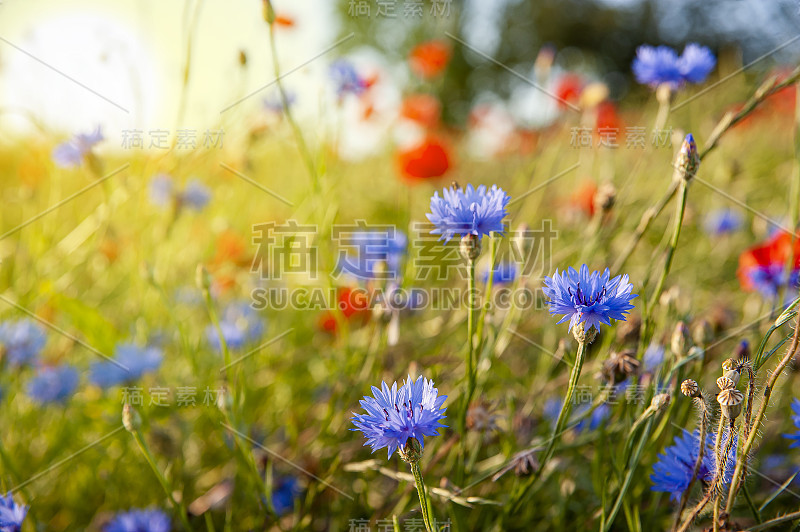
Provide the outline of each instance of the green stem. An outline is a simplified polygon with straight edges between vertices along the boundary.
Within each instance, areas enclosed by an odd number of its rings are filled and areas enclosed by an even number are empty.
[[[695,399],[700,402],[701,412],[699,434],[699,443],[700,441],[698,456],[694,465],[692,476],[686,489],[682,494],[678,510],[675,519],[672,530],[676,530],[680,523],[680,519],[689,497],[693,485],[697,478],[700,468],[702,464],[706,448],[705,442],[706,438],[707,426],[709,422],[708,408],[705,403],[705,399],[702,396]]]
[[[140,428],[131,433],[149,465],[159,481],[173,507],[179,514],[180,519],[185,529],[189,532],[193,530],[188,520],[185,506],[182,497],[180,503],[176,502],[173,496],[173,489],[168,481],[157,466],[154,458],[149,448],[142,435]]]
[[[488,312],[491,306],[491,294],[493,286],[494,270],[497,251],[497,247],[499,240],[494,238],[492,233],[490,247],[489,272],[484,294],[485,302],[481,310],[477,324],[476,333],[478,344],[478,356],[480,356],[483,337],[483,333],[484,323]]]
[[[755,532],[768,529],[777,525],[796,520],[800,518],[800,511],[790,513],[765,522],[759,525],[754,526],[749,528],[749,532]]]
[[[460,423],[461,433],[461,444],[462,454],[466,461],[466,421],[469,408],[475,389],[474,346],[475,320],[475,260],[469,260],[468,271],[468,298],[467,321],[467,386]]]
[[[428,506],[428,502],[426,493],[426,489],[419,464],[419,460],[410,464],[412,473],[414,477],[415,482],[420,502],[422,514],[427,532],[433,532],[433,528],[431,522],[431,518]]]
[[[714,499],[713,514],[713,532],[719,532],[719,519],[721,495],[721,490],[717,489],[719,478],[724,475],[724,465],[722,459],[722,451],[721,444],[725,418],[724,416],[720,415],[719,423],[715,441],[716,471],[714,480],[714,484],[710,489]]]

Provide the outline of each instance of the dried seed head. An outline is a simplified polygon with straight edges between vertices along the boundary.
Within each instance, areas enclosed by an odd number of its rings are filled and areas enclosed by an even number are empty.
[[[682,393],[686,396],[691,398],[695,398],[700,396],[700,391],[698,383],[692,379],[688,379],[683,381],[680,388]]]
[[[724,390],[717,395],[717,400],[720,405],[722,415],[731,421],[736,419],[740,415],[742,408],[742,404],[744,396],[742,392],[734,388]]]
[[[618,352],[612,352],[608,359],[604,362],[602,373],[605,380],[611,384],[615,385],[624,381],[629,377],[637,374],[641,363],[635,357],[635,350],[629,349]]]
[[[716,382],[718,387],[722,391],[735,388],[736,384],[733,380],[726,376],[723,376],[718,378]]]
[[[676,325],[671,338],[671,350],[677,357],[681,358],[685,357],[691,345],[691,340],[688,329],[685,323],[681,321]]]
[[[469,234],[462,237],[460,244],[460,251],[462,256],[470,263],[474,262],[481,255],[481,239],[476,235]]]
[[[468,429],[480,432],[495,432],[500,430],[497,424],[499,417],[494,411],[493,405],[485,402],[478,402],[471,405],[467,413],[467,425]]]
[[[527,476],[539,469],[539,463],[535,456],[535,451],[527,450],[516,454],[513,459],[514,469],[515,473],[518,477]]]
[[[666,393],[662,393],[654,396],[651,402],[651,406],[659,410],[666,408],[669,404],[671,399],[670,395]]]
[[[738,370],[734,369],[730,369],[724,373],[724,377],[728,378],[729,379],[733,382],[734,382],[734,386],[738,386],[738,385],[740,378],[740,373]]]

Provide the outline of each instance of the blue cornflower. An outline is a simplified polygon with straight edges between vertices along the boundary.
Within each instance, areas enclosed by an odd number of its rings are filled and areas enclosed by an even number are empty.
[[[340,59],[330,64],[330,74],[336,89],[337,94],[340,99],[349,94],[360,95],[366,90],[367,84],[365,80],[360,77],[352,63],[344,59]]]
[[[611,412],[611,408],[608,403],[602,403],[595,408],[591,413],[588,418],[585,418],[578,422],[575,427],[576,432],[581,432],[587,428],[591,431],[595,430],[601,426],[610,416]],[[585,413],[592,405],[588,403],[585,403],[576,410],[574,414],[576,417]]]
[[[703,227],[707,234],[714,236],[719,236],[737,231],[741,227],[742,221],[741,215],[737,212],[731,209],[720,209],[711,212],[706,216]]]
[[[678,62],[678,67],[684,80],[695,84],[704,82],[716,64],[716,59],[709,48],[693,43],[689,43],[685,48]]]
[[[656,343],[650,343],[644,353],[642,358],[643,366],[642,364],[643,373],[652,373],[660,366],[664,359],[665,352],[664,347]]]
[[[682,437],[675,436],[675,445],[666,448],[653,467],[653,473],[650,477],[652,483],[651,490],[670,493],[670,499],[677,501],[688,487],[699,452],[699,434],[696,430],[693,434],[684,429]],[[714,478],[716,466],[715,447],[716,434],[707,434],[705,445],[706,445],[697,479],[706,482],[711,482]],[[724,477],[724,484],[730,483],[735,465],[736,453],[736,439],[727,458]],[[723,435],[721,445],[724,449],[727,438],[727,430]]]
[[[141,347],[131,343],[116,344],[114,360],[125,367],[121,367],[110,361],[97,362],[91,365],[89,378],[90,382],[103,388],[107,388],[121,383],[134,381],[140,378],[146,373],[155,371],[160,367],[163,357],[162,351],[155,347]]]
[[[198,211],[203,209],[209,202],[211,198],[211,192],[204,184],[197,179],[190,179],[187,183],[183,191],[180,195],[181,206],[182,205]]]
[[[347,245],[358,249],[357,257],[352,257],[342,251],[339,256],[337,268],[360,279],[367,279],[375,277],[378,273],[378,268],[381,263],[386,269],[385,278],[394,280],[399,279],[402,262],[407,246],[407,236],[401,231],[392,228],[385,230],[375,230],[354,232]]]
[[[63,402],[70,396],[71,396],[78,385],[79,377],[78,371],[73,367],[68,365],[53,367],[48,367],[41,369],[37,375],[28,383],[27,390],[28,395],[35,400],[41,403],[56,402]]]
[[[673,49],[665,46],[654,47],[645,45],[639,47],[631,68],[638,82],[655,87],[662,84],[668,84],[672,89],[676,89],[687,83],[703,83],[716,64],[716,60],[710,49],[691,42],[684,49],[682,54],[679,58]]]
[[[133,509],[129,511],[119,513],[104,527],[104,532],[168,532],[172,529],[169,517],[163,511],[153,508],[147,509]]]
[[[174,185],[172,178],[166,174],[161,173],[155,175],[151,180],[149,186],[149,195],[152,203],[160,207],[165,207],[170,205],[173,199]]]
[[[509,261],[502,261],[497,264],[492,272],[493,282],[496,285],[513,283],[517,275],[517,267],[516,263]],[[483,282],[487,284],[489,277],[489,273],[488,268],[483,274]]]
[[[55,163],[61,167],[72,167],[80,165],[86,155],[90,152],[94,145],[105,139],[99,126],[94,132],[87,134],[77,134],[73,138],[58,145],[52,152],[52,157]]]
[[[797,430],[797,432],[790,434],[784,434],[783,437],[794,441],[789,448],[800,447],[800,399],[794,398],[791,405],[793,413],[794,414],[791,418],[792,422]]]
[[[264,324],[258,313],[246,302],[237,302],[227,306],[223,313],[219,326],[229,349],[238,349],[259,339],[264,333]],[[221,345],[217,329],[211,324],[206,329],[206,336],[210,344],[217,350],[221,350]]]
[[[23,522],[27,514],[28,507],[24,505],[16,504],[12,497],[10,492],[4,496],[0,495],[0,532],[19,532]]]
[[[284,109],[283,103],[279,91],[275,90],[268,95],[263,101],[263,104],[266,109],[276,114],[283,113]],[[296,101],[296,93],[287,91],[286,98],[288,106],[291,107]]]
[[[427,380],[420,376],[415,382],[409,376],[399,390],[396,381],[390,389],[384,381],[381,389],[372,386],[373,397],[365,396],[360,403],[368,414],[354,414],[352,420],[357,430],[362,432],[367,440],[365,444],[372,448],[372,452],[387,447],[389,457],[400,447],[404,447],[411,437],[419,442],[420,447],[424,447],[423,436],[438,436],[438,429],[447,426],[440,423],[446,411],[442,406],[447,396],[439,396],[432,380]]]
[[[654,87],[663,84],[667,84],[675,89],[684,82],[679,66],[679,59],[674,50],[666,46],[655,47],[644,45],[637,48],[636,56],[632,65],[632,69],[636,78],[639,83],[649,85]]]
[[[46,344],[46,338],[44,330],[36,323],[28,319],[0,323],[0,342],[5,350],[5,356],[11,365],[18,366],[34,363],[36,359]]]
[[[277,478],[274,483],[272,493],[272,504],[277,515],[282,515],[293,510],[295,499],[301,495],[303,491],[296,477],[290,476]]]
[[[631,293],[633,286],[629,281],[628,274],[611,279],[608,268],[602,274],[597,270],[590,274],[588,266],[583,264],[578,272],[572,266],[565,272],[556,271],[553,277],[545,277],[543,292],[549,299],[550,313],[554,315],[563,314],[564,316],[558,323],[570,320],[569,330],[583,322],[586,332],[593,326],[598,330],[601,324],[609,325],[611,319],[625,320],[627,312],[635,307],[629,302],[638,295]]]
[[[485,185],[481,185],[475,188],[470,183],[465,189],[452,187],[443,191],[443,197],[439,197],[438,190],[431,199],[430,212],[426,216],[435,227],[430,234],[440,234],[442,240],[448,241],[454,236],[476,235],[480,240],[482,235],[488,235],[492,232],[502,233],[504,229],[503,218],[507,215],[506,207],[511,198],[502,189],[494,185],[488,191]]]

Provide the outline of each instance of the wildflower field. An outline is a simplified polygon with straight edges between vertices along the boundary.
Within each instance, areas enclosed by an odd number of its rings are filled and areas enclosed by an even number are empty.
[[[574,48],[545,44],[529,51],[528,61],[507,62],[471,43],[456,2],[340,2],[338,33],[318,48],[304,42],[315,13],[290,2],[264,1],[229,8],[249,22],[240,38],[256,35],[258,46],[235,45],[207,114],[194,95],[213,92],[202,73],[203,44],[223,37],[197,29],[228,8],[187,0],[171,84],[176,98],[163,120],[137,122],[138,107],[97,79],[70,74],[69,62],[53,62],[21,41],[0,38],[0,75],[16,54],[42,82],[63,83],[96,106],[70,108],[69,91],[59,99],[58,116],[81,115],[72,130],[48,121],[49,106],[21,106],[25,91],[0,92],[0,525],[0,532],[67,531],[521,531],[800,530],[800,293],[800,110],[796,109],[800,67],[771,53],[746,61],[736,47],[704,45],[697,40],[638,42],[620,70],[600,61],[574,62]],[[388,54],[358,31],[390,15],[385,4],[393,4],[404,44]],[[469,100],[453,95],[479,78],[484,89]]]

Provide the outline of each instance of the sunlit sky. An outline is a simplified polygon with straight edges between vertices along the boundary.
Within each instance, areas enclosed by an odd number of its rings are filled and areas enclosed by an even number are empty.
[[[262,17],[261,1],[186,1],[128,0],[109,2],[102,0],[78,0],[67,3],[54,0],[5,0],[0,6],[0,95],[3,113],[0,117],[0,133],[30,129],[33,117],[42,124],[46,132],[66,135],[78,131],[90,131],[100,124],[109,141],[116,141],[124,130],[231,128],[261,109],[262,103],[274,88],[265,89],[225,112],[221,110],[274,80],[269,52],[268,29]],[[278,30],[278,45],[283,71],[290,70],[323,51],[335,41],[339,30],[332,3],[324,0],[273,1],[277,11],[296,20],[296,27]],[[286,84],[304,101],[319,101],[320,80],[337,51],[333,51],[286,77]],[[190,76],[183,118],[179,120],[184,65],[187,54],[188,31],[193,30]],[[239,51],[247,53],[248,67],[243,69],[239,63]]]

